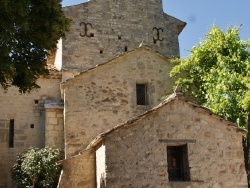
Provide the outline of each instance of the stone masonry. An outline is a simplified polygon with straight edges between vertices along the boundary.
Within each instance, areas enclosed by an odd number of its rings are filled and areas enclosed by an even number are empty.
[[[45,120],[46,118],[45,127],[45,145],[55,147],[61,150],[62,151],[64,151],[64,124],[63,107],[62,102],[60,106],[58,101],[56,104],[47,101],[47,103],[45,103]]]
[[[13,187],[10,175],[10,170],[13,165],[16,158],[16,155],[26,150],[30,147],[36,147],[40,148],[45,146],[45,113],[44,104],[46,100],[51,100],[60,99],[60,91],[59,87],[60,81],[60,75],[53,78],[42,78],[38,80],[38,83],[41,87],[41,89],[32,92],[28,94],[20,94],[16,88],[9,88],[8,91],[4,91],[0,92],[0,159],[0,172],[5,172],[0,174],[0,188],[8,188]],[[9,148],[9,134],[10,120],[14,120],[14,139],[13,137],[14,144],[13,148]]]
[[[109,187],[146,187],[195,188],[240,188],[247,187],[246,175],[244,163],[242,140],[243,130],[239,129],[233,124],[223,120],[209,111],[193,103],[187,101],[181,97],[176,96],[167,100],[162,104],[148,112],[97,137],[97,141],[92,142],[92,147],[96,148],[97,182],[104,182],[102,186]],[[190,181],[182,182],[169,182],[168,178],[167,163],[167,151],[166,149],[168,145],[180,145],[183,144],[188,144],[188,156],[190,172]]]
[[[168,59],[152,50],[147,47],[141,47],[137,49],[121,56],[114,60],[85,72],[66,82],[63,85],[65,109],[65,130],[67,133],[66,138],[66,157],[70,157],[76,154],[89,144],[90,141],[96,137],[98,133],[106,131],[116,125],[125,121],[129,118],[136,116],[160,103],[164,95],[170,94],[173,86],[173,80],[168,76],[171,69],[171,65]],[[148,105],[142,106],[136,104],[136,83],[142,83],[147,85]]]
[[[30,147],[43,147],[46,145],[54,145],[62,149],[68,144],[72,147],[70,151],[71,155],[84,148],[87,144],[87,140],[90,140],[102,131],[111,126],[112,122],[108,123],[102,128],[98,122],[90,124],[88,128],[83,128],[84,117],[72,123],[72,129],[70,129],[71,124],[70,113],[78,113],[77,110],[70,112],[65,97],[70,98],[60,92],[60,82],[68,80],[81,72],[94,67],[98,64],[105,63],[113,59],[137,48],[141,43],[145,43],[153,49],[158,51],[166,56],[179,56],[178,43],[178,36],[186,23],[166,14],[162,10],[162,4],[161,0],[126,1],[116,0],[91,0],[86,3],[64,8],[65,14],[72,19],[72,26],[63,43],[63,59],[61,72],[56,71],[53,67],[53,56],[48,62],[49,67],[52,71],[50,77],[39,79],[38,83],[42,88],[29,94],[21,95],[16,88],[11,88],[7,91],[1,91],[0,96],[0,171],[9,172],[17,154],[26,150]],[[138,114],[135,109],[127,115],[120,113],[115,106],[113,110],[110,103],[106,100],[105,105],[111,109],[108,114],[116,115],[115,122],[121,122],[133,114]],[[154,99],[154,94],[151,98],[151,107],[160,100],[160,96],[170,92],[172,85],[172,81],[163,85],[163,80],[158,80],[158,86],[165,86],[164,90]],[[7,188],[13,187],[9,173],[0,176],[0,187]],[[14,148],[8,148],[10,121],[14,121]],[[72,95],[73,105],[79,106],[79,109],[87,111],[79,113],[87,114],[88,109],[81,107],[75,97],[81,95],[78,91],[81,86],[79,85],[75,96]],[[49,105],[61,100],[65,102],[65,107],[52,107]],[[113,118],[101,117],[99,121],[105,121]],[[80,129],[86,129],[79,131],[76,124],[80,122]],[[102,110],[99,116],[103,116],[107,113]],[[150,86],[151,93],[154,93],[154,86]],[[128,106],[127,102],[133,102],[125,100],[121,102]],[[143,107],[139,111],[141,112],[150,107]],[[145,77],[136,81],[147,81]],[[110,78],[110,81],[115,81],[115,78]],[[81,138],[85,133],[87,138]],[[64,136],[66,139],[66,144],[64,144]],[[166,67],[161,70],[166,72]],[[169,80],[164,75],[164,80]],[[99,75],[98,71],[92,71]],[[95,115],[88,114],[93,118]],[[115,93],[122,93],[117,90]],[[143,65],[138,65],[144,69]],[[69,133],[65,132],[68,128]],[[125,83],[126,79],[121,81]],[[113,92],[108,89],[107,92]],[[81,135],[79,140],[78,134]],[[105,110],[105,106],[101,107]],[[66,125],[66,129],[62,128]],[[123,70],[116,70],[120,72]]]
[[[63,188],[77,188],[81,187],[90,188],[96,188],[95,167],[96,162],[95,159],[94,151],[95,150],[91,149],[86,151],[80,155],[78,155],[71,158],[68,158],[67,162],[64,161],[59,164],[63,164],[63,169],[61,175],[61,176],[58,187]]]
[[[163,101],[163,97],[172,93],[174,80],[168,76],[172,66],[169,60],[173,57],[179,57],[179,49],[178,36],[187,24],[163,12],[162,7],[162,0],[89,0],[88,2],[73,6],[63,8],[64,12],[72,21],[71,27],[62,43],[62,71],[56,70],[52,58],[47,62],[51,73],[47,78],[41,78],[37,81],[41,88],[28,94],[21,95],[16,88],[11,88],[7,91],[0,91],[0,173],[0,188],[14,188],[9,172],[17,155],[31,147],[55,146],[65,152],[65,159],[59,162],[63,168],[58,187],[62,188],[99,187],[129,187],[206,188],[240,188],[246,187],[246,174],[244,169],[243,152],[241,143],[242,131],[230,123],[223,120],[199,106],[187,101],[180,97],[175,97],[155,107]],[[187,144],[190,169],[190,182],[175,182],[169,181],[167,158],[167,146],[166,139],[179,140],[178,144]],[[137,104],[137,84],[145,86],[144,97],[147,99],[145,105]],[[191,143],[183,143],[183,140],[196,140]],[[13,140],[11,140],[11,131],[13,131]]]
[[[83,71],[87,69],[106,62],[128,51],[138,48],[141,43],[144,42],[151,48],[156,50],[168,57],[179,56],[178,36],[185,25],[185,23],[163,12],[162,7],[162,0],[142,0],[138,1],[132,0],[91,0],[86,3],[81,4],[64,8],[64,11],[69,18],[72,19],[72,25],[70,31],[67,35],[66,39],[63,43],[63,70],[74,70]]]

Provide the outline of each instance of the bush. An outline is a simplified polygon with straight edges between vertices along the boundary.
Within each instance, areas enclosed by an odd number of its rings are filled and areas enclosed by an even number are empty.
[[[12,177],[15,183],[18,188],[25,188],[29,187],[42,188],[46,187],[47,188],[53,188],[57,186],[58,181],[61,169],[62,168],[55,163],[61,159],[60,150],[48,147],[44,147],[46,148],[38,149],[30,148],[29,150],[23,153],[18,155],[16,162],[12,168]]]

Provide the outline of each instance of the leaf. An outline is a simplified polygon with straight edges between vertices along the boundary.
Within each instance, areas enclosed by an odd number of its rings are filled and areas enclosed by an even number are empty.
[[[229,27],[225,33],[215,26],[213,26],[207,34],[205,40],[202,40],[197,46],[192,48],[190,56],[184,59],[173,59],[171,62],[175,65],[169,75],[177,78],[176,84],[181,85],[187,93],[187,95],[191,95],[194,100],[210,109],[215,113],[222,116],[227,119],[236,123],[241,123],[240,126],[245,126],[247,114],[250,109],[249,85],[250,81],[250,63],[249,59],[250,55],[249,47],[250,45],[249,41],[240,40],[239,33],[239,27]]]
[[[52,148],[48,147],[44,147],[46,148],[39,149],[35,148],[31,148],[27,151],[17,157],[17,160],[12,169],[12,177],[15,183],[18,187],[24,187],[31,186],[35,185],[36,188],[41,188],[46,187],[51,188],[55,187],[58,181],[59,176],[61,168],[55,163],[61,159],[61,155],[59,150],[57,149]]]

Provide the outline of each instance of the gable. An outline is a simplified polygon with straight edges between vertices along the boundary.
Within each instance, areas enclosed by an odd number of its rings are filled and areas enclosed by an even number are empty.
[[[122,67],[119,69],[125,69],[126,67],[131,70],[131,66],[129,66],[129,63],[133,62],[133,64],[137,63],[138,65],[135,69],[139,71],[137,72],[145,71],[144,67],[140,67],[139,63],[143,64],[144,62],[147,64],[151,63],[151,66],[157,67],[158,66],[162,66],[162,64],[166,64],[169,67],[167,71],[168,73],[171,69],[173,64],[170,64],[169,59],[156,51],[146,46],[143,46],[138,48],[123,55],[117,57],[111,60],[99,65],[97,65],[86,70],[77,75],[73,78],[67,80],[62,83],[62,84],[66,86],[69,82],[70,84],[75,81],[73,80],[82,79],[78,77],[85,77],[85,75],[90,74],[99,74],[99,72],[109,71],[111,69],[115,69],[114,67],[118,68],[117,67],[117,66]],[[114,73],[114,70],[110,71]]]
[[[130,182],[133,187],[146,186],[152,186],[157,185],[161,187],[167,187],[168,185],[172,187],[209,187],[209,184],[214,183],[221,185],[221,187],[235,187],[246,184],[245,175],[242,141],[242,134],[234,127],[229,123],[219,119],[218,116],[211,114],[206,110],[180,99],[175,99],[160,107],[145,114],[141,117],[127,122],[104,133],[99,136],[100,142],[91,143],[90,147],[98,148],[101,144],[105,146],[105,160],[106,167],[105,172],[106,181],[107,186],[127,187]],[[168,146],[185,146],[186,153],[189,163],[187,167],[190,171],[190,181],[180,183],[169,180],[168,164],[167,150]],[[126,178],[120,175],[125,174]],[[223,167],[223,173],[220,172]]]
[[[126,120],[136,116],[158,104],[166,94],[171,93],[173,85],[173,79],[169,78],[169,74],[172,65],[169,63],[168,59],[147,48],[139,48],[102,65],[84,72],[72,79],[71,79],[64,83],[65,113],[65,124],[68,140],[72,144],[72,153],[85,147],[100,133],[111,128],[116,125],[126,121]],[[137,105],[136,96],[136,84],[145,84],[147,87],[147,93],[148,101],[147,105]],[[73,147],[78,144],[78,148]]]
[[[189,128],[191,128],[193,124],[210,126],[210,129],[214,129],[216,135],[216,130],[220,129],[223,133],[224,130],[226,134],[227,130],[233,134],[239,135],[237,137],[241,139],[242,135],[246,134],[246,130],[238,127],[233,123],[224,119],[217,115],[213,113],[209,110],[190,101],[185,100],[185,98],[181,97],[174,93],[167,99],[157,106],[128,121],[113,128],[99,135],[89,144],[88,149],[98,144],[107,137],[115,137],[115,132],[119,131],[119,134],[123,134],[123,130],[132,128],[137,129],[138,123],[136,122],[145,122],[147,125],[147,120],[151,119],[158,124],[154,126],[159,126],[158,119],[156,118],[166,117],[167,121],[174,122],[181,124],[180,122],[186,122],[181,126],[185,125]],[[200,126],[200,131],[204,130]]]

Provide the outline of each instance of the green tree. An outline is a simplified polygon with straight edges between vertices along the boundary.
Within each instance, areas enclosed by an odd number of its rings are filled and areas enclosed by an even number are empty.
[[[28,151],[21,154],[17,156],[17,160],[12,169],[12,177],[17,187],[20,188],[32,187],[41,188],[47,187],[48,188],[53,188],[57,186],[61,168],[55,163],[61,159],[61,157],[60,153],[58,149],[50,148],[51,147],[46,147],[41,149],[36,149],[30,148]]]
[[[35,88],[39,88],[36,82],[40,76],[46,76],[48,72],[46,65],[46,60],[50,53],[55,51],[57,42],[61,37],[65,37],[65,33],[69,28],[70,20],[66,18],[62,11],[61,0],[18,0],[14,1],[8,0],[0,0],[0,68],[0,86],[6,89],[12,85],[17,86],[20,92],[28,92]]]
[[[250,90],[249,92],[250,84],[250,53],[249,49],[250,45],[249,41],[240,39],[239,34],[239,27],[230,28],[230,26],[225,33],[216,26],[213,26],[206,36],[205,40],[202,40],[196,47],[192,48],[190,56],[184,59],[173,59],[174,66],[170,74],[172,77],[177,76],[179,77],[176,83],[188,94],[200,104],[210,109],[215,113],[222,116],[226,119],[236,123],[241,127],[250,128]],[[249,159],[249,150],[250,146],[249,139],[249,134],[248,136],[245,149],[246,153],[245,160],[246,158],[246,166],[248,173],[249,178],[249,168],[250,164]]]

